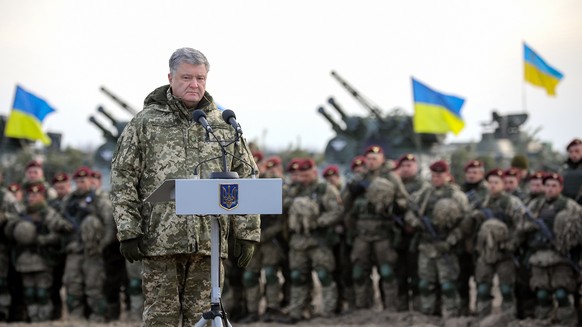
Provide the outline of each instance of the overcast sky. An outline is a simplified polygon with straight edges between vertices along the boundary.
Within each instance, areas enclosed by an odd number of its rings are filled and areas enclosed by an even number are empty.
[[[524,128],[532,130],[541,127],[540,138],[551,142],[561,151],[571,139],[582,134],[582,0],[460,1],[338,1],[154,1],[2,0],[0,6],[0,113],[9,115],[17,83],[47,100],[57,111],[46,118],[44,125],[48,131],[63,133],[63,144],[79,147],[96,147],[102,143],[101,132],[87,120],[93,114],[108,127],[110,123],[95,111],[100,104],[117,117],[126,121],[130,116],[98,89],[103,85],[140,110],[146,94],[167,82],[168,60],[174,49],[191,46],[205,53],[211,66],[206,90],[222,105],[235,111],[247,138],[270,148],[283,148],[300,141],[302,146],[321,151],[334,134],[330,126],[315,110],[323,104],[330,113],[336,114],[325,102],[332,95],[352,116],[367,113],[329,74],[334,69],[367,98],[387,112],[398,106],[409,113],[413,112],[411,75],[437,90],[467,99],[462,111],[467,127],[457,136],[449,135],[446,142],[479,140],[482,122],[489,121],[494,108],[503,114],[527,111],[531,115]],[[544,90],[523,83],[523,40],[565,76],[557,88],[557,97],[548,97]]]

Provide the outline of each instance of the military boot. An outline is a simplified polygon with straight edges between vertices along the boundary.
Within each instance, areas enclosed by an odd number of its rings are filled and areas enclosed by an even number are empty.
[[[371,287],[371,283],[367,281],[361,284],[354,284],[354,288],[355,308],[358,309],[367,309],[372,307],[373,303],[373,291]]]
[[[310,291],[308,285],[303,285],[301,286],[291,286],[290,294],[289,317],[295,322],[303,319],[303,314]]]

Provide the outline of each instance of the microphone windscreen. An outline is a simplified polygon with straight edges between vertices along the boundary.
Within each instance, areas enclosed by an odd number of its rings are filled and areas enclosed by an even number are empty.
[[[225,122],[230,123],[229,121],[231,118],[235,118],[236,120],[236,116],[235,114],[232,110],[228,109],[222,112],[222,117]]]
[[[205,119],[206,117],[206,113],[203,111],[199,109],[195,110],[194,110],[193,114],[193,118],[195,122],[199,122],[200,118],[204,117]]]

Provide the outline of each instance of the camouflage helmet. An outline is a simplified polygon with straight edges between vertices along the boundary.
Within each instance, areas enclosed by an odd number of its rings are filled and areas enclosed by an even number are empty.
[[[435,226],[451,228],[458,220],[462,215],[462,211],[461,207],[458,202],[451,198],[442,198],[437,201],[434,207],[432,216]]]
[[[393,201],[395,194],[395,189],[394,184],[385,178],[379,177],[373,179],[368,188],[367,193],[367,197],[370,203],[374,204],[378,213],[385,209],[389,208]]]
[[[37,236],[36,226],[31,222],[23,220],[17,223],[15,227],[13,232],[14,238],[16,242],[22,245],[29,245],[33,244]]]

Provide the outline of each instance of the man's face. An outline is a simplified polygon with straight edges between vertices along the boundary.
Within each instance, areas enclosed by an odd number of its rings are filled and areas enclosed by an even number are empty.
[[[92,176],[91,180],[93,187],[93,188],[97,189],[101,188],[102,184],[101,179],[93,177]]]
[[[195,107],[200,101],[204,97],[207,75],[207,70],[205,65],[194,65],[183,62],[177,68],[173,75],[170,71],[168,76],[173,95],[177,98],[181,99],[187,107]]]
[[[487,181],[488,188],[491,194],[495,195],[501,193],[504,189],[504,181],[501,177],[497,176],[490,176]]]
[[[544,188],[543,183],[541,179],[532,179],[529,183],[529,189],[530,193],[537,194],[542,193],[544,192]]]
[[[466,170],[465,175],[465,181],[470,184],[478,183],[479,182],[483,179],[484,175],[484,170],[481,168],[475,167],[471,167]]]
[[[43,193],[37,192],[35,193],[28,193],[27,196],[27,201],[28,205],[34,205],[42,203],[45,199],[45,197]]]
[[[407,160],[401,163],[399,167],[399,173],[402,178],[408,178],[416,176],[418,172],[418,166],[416,162]]]
[[[310,170],[300,171],[298,173],[299,177],[298,175],[299,183],[300,183],[304,185],[308,185],[310,184],[316,179],[317,175],[317,171],[314,169],[308,169]]]
[[[58,198],[62,198],[68,194],[70,193],[71,185],[69,181],[61,181],[63,182],[58,182],[54,184],[53,183],[53,188],[54,188],[57,194]]]
[[[380,153],[375,153],[371,152],[366,155],[366,165],[369,171],[375,171],[379,168],[384,164],[385,160],[384,154]]]
[[[327,182],[331,184],[336,186],[340,186],[341,183],[340,178],[338,175],[334,175],[330,176],[326,176],[325,178]]]
[[[363,174],[365,173],[367,169],[366,166],[362,165],[358,166],[357,166],[351,171],[355,174]]]
[[[503,178],[504,182],[504,188],[506,192],[511,193],[518,189],[519,183],[517,177],[513,176],[507,176]]]
[[[42,168],[38,167],[29,167],[25,172],[25,176],[26,180],[33,181],[41,180],[43,177],[43,172]]]
[[[572,145],[568,150],[568,154],[571,161],[576,162],[580,161],[582,158],[582,144]]]
[[[92,184],[91,179],[93,178],[87,177],[79,177],[74,179],[77,187],[77,190],[81,192],[82,193],[87,192],[92,189]]]
[[[563,187],[557,180],[546,180],[544,187],[546,198],[551,199],[558,197],[562,191]]]
[[[440,187],[447,183],[449,180],[449,176],[448,172],[431,172],[431,182],[434,187]]]

